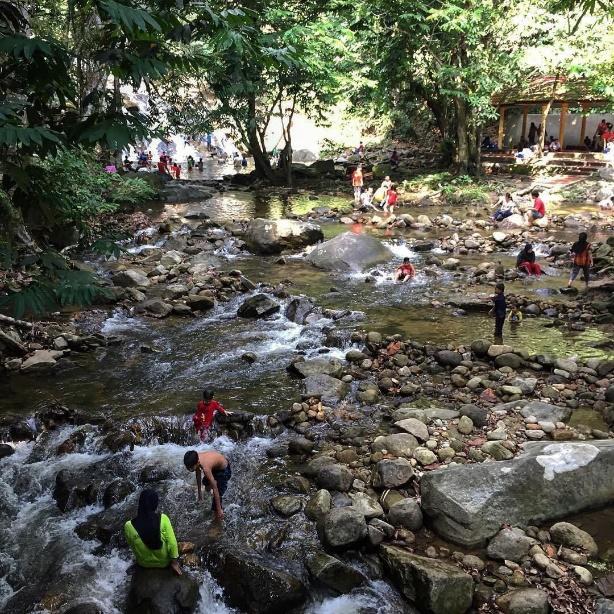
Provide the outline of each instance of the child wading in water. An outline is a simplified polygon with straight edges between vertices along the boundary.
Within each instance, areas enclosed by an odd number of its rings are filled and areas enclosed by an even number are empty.
[[[209,437],[210,428],[218,411],[226,416],[230,413],[225,411],[221,404],[214,400],[214,391],[211,389],[205,389],[203,392],[203,400],[199,401],[196,411],[193,417],[194,426],[200,438],[200,442],[205,442]]]
[[[503,328],[506,317],[506,301],[504,292],[506,287],[500,282],[495,285],[495,294],[492,298],[493,303],[493,307],[489,313],[495,316],[495,331],[494,333],[495,343],[502,343],[503,339]]]

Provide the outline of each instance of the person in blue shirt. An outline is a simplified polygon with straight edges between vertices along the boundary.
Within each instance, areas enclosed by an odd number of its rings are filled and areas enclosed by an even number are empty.
[[[495,331],[494,333],[495,343],[502,343],[503,337],[503,328],[506,318],[506,310],[505,287],[503,283],[500,282],[495,285],[495,294],[492,298],[493,303],[493,307],[489,313],[495,317]]]

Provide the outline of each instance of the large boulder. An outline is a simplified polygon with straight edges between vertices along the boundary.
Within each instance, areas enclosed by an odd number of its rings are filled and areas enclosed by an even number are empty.
[[[550,529],[550,533],[553,543],[574,548],[579,548],[585,551],[589,556],[594,557],[598,554],[598,547],[593,537],[585,531],[568,522],[560,522],[553,525]]]
[[[238,308],[237,315],[244,318],[263,318],[272,315],[280,310],[280,305],[275,301],[265,294],[260,293],[246,299]]]
[[[318,245],[306,256],[307,261],[318,268],[335,271],[361,271],[367,268],[389,261],[392,256],[391,252],[375,237],[366,233],[358,234],[347,232]]]
[[[411,458],[418,445],[416,438],[412,435],[408,433],[400,433],[384,436],[380,436],[375,439],[372,447],[373,447],[374,452],[381,452],[385,450],[392,455]]]
[[[223,588],[225,597],[230,605],[243,611],[258,614],[272,614],[289,611],[303,602],[308,594],[303,583],[295,574],[290,573],[273,562],[253,552],[249,552],[235,548],[218,548],[208,553],[211,574]]]
[[[423,517],[422,512],[418,503],[415,499],[410,498],[406,498],[397,502],[390,506],[387,517],[388,522],[392,525],[401,527],[416,531],[423,527]]]
[[[56,360],[53,353],[47,350],[37,350],[23,362],[20,367],[21,372],[27,373],[43,371],[53,368],[56,364]]]
[[[286,249],[301,249],[322,240],[323,234],[320,226],[313,223],[286,219],[272,220],[257,218],[250,221],[244,239],[250,251],[259,254],[277,254]]]
[[[354,477],[352,473],[345,465],[334,464],[330,464],[322,467],[318,473],[317,478],[317,484],[321,489],[334,490],[342,492],[346,492],[350,490],[354,480]]]
[[[405,484],[413,477],[414,473],[413,467],[409,461],[403,458],[387,459],[379,461],[375,467],[373,474],[373,486],[377,488],[382,488],[387,489],[392,488],[396,488]]]
[[[56,476],[55,485],[53,495],[60,510],[64,512],[80,507],[96,503],[98,491],[98,484],[89,476],[63,469]]]
[[[130,614],[190,614],[195,611],[199,593],[198,584],[187,573],[179,576],[169,569],[145,569],[137,566],[131,584],[126,612]]]
[[[421,612],[427,612],[431,614],[464,614],[472,604],[474,586],[472,577],[455,566],[449,563],[413,554],[395,546],[385,545],[380,548],[380,554],[387,572],[404,596],[419,607]]]
[[[308,149],[300,149],[292,152],[292,162],[305,163],[311,162],[315,162],[319,157],[312,151]]]
[[[567,407],[562,407],[539,401],[531,401],[523,406],[520,411],[521,415],[525,418],[531,416],[535,417],[539,421],[543,421],[554,422],[565,421],[571,416],[571,409]]]
[[[523,216],[519,214],[514,214],[502,220],[496,224],[498,228],[503,229],[525,228],[526,222]]]
[[[534,588],[521,588],[506,593],[496,600],[497,605],[502,609],[505,614],[548,614],[550,610],[548,595],[545,591]]]
[[[285,316],[291,321],[300,324],[305,324],[305,318],[314,310],[315,305],[308,297],[298,296],[292,298],[292,299],[285,309]]]
[[[479,546],[498,532],[502,524],[521,526],[533,525],[560,518],[591,508],[614,503],[614,482],[611,477],[614,466],[614,440],[587,442],[561,443],[532,442],[525,444],[525,454],[508,461],[454,466],[425,473],[421,481],[422,511],[432,519],[434,528],[446,539],[467,547]]]

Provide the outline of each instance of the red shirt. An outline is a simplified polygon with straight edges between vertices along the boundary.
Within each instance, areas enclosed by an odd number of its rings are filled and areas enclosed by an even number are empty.
[[[363,176],[362,171],[361,171],[357,169],[353,174],[352,177],[352,185],[355,187],[362,187],[363,183]]]
[[[223,414],[226,413],[223,407],[215,400],[207,401],[201,401],[198,403],[196,412],[193,417],[193,422],[196,430],[200,430],[202,428],[209,428],[213,422],[216,412],[219,411]]]
[[[610,131],[607,131],[603,133],[603,138],[605,142],[609,142],[614,140],[614,132]]]
[[[389,205],[393,205],[397,202],[398,196],[398,194],[393,190],[389,190],[387,196],[387,204]]]
[[[161,173],[165,173],[166,171],[166,165],[164,162],[160,161],[157,163],[158,171]]]
[[[413,266],[410,264],[404,264],[399,267],[399,268],[403,276],[413,276],[415,272]]]
[[[534,210],[541,214],[543,216],[545,216],[545,205],[541,198],[538,197],[534,199]]]

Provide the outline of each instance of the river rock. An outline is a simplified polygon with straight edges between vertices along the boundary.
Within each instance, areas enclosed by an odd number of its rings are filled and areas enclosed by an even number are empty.
[[[505,218],[497,223],[497,227],[501,229],[508,229],[523,228],[527,225],[523,216],[519,214],[513,214]]]
[[[305,322],[305,318],[314,310],[315,305],[309,298],[300,296],[302,297],[294,297],[287,306],[285,310],[285,315],[290,321],[303,325]]]
[[[473,423],[476,427],[480,428],[487,425],[488,421],[488,410],[479,406],[471,404],[465,404],[460,407],[459,411],[461,416],[465,416],[471,419]]]
[[[490,542],[487,549],[488,556],[493,559],[504,560],[510,560],[516,562],[520,562],[524,556],[526,556],[533,545],[537,544],[536,540],[527,536],[524,531],[516,527],[502,529]]]
[[[33,354],[23,361],[19,370],[23,373],[28,373],[44,371],[53,368],[57,363],[57,362],[53,354],[47,350],[35,350]]]
[[[325,515],[319,528],[322,540],[327,545],[333,548],[345,548],[356,544],[362,541],[367,535],[367,527],[364,515],[359,511],[351,507],[341,507],[339,508],[334,508]]]
[[[460,417],[458,425],[458,431],[463,434],[468,435],[473,431],[474,426],[473,422],[469,416],[464,415]]]
[[[173,307],[171,304],[167,303],[160,298],[153,298],[140,302],[137,307],[137,311],[141,312],[145,312],[161,318],[167,317],[173,311]]]
[[[409,433],[421,441],[425,441],[429,439],[428,427],[421,421],[415,418],[408,418],[406,419],[395,422],[395,426]]]
[[[134,485],[129,479],[118,478],[109,484],[105,489],[103,493],[103,504],[106,509],[126,499],[135,489]]]
[[[508,592],[496,599],[496,603],[502,609],[505,614],[549,614],[550,610],[548,595],[545,591],[535,588],[521,588]]]
[[[98,487],[92,478],[78,472],[71,472],[63,468],[56,476],[53,496],[57,504],[59,509],[63,512],[95,503],[97,499]]]
[[[339,360],[335,359],[330,360],[323,358],[316,358],[312,359],[294,362],[291,366],[292,371],[297,372],[302,378],[323,374],[336,378],[340,378],[343,372],[343,365]]]
[[[282,516],[287,517],[291,516],[299,512],[302,507],[302,501],[300,497],[289,495],[281,495],[271,499],[271,505],[276,512]]]
[[[187,304],[191,310],[196,311],[202,311],[210,309],[215,306],[216,302],[213,296],[197,294],[188,296],[187,300]]]
[[[332,464],[323,466],[319,471],[316,478],[316,481],[319,487],[324,489],[344,492],[348,492],[351,488],[353,483],[354,477],[352,473],[345,465]]]
[[[568,522],[560,522],[553,525],[550,529],[550,535],[554,543],[574,548],[580,548],[586,552],[590,557],[595,557],[598,553],[598,547],[595,541],[591,535],[585,531]]]
[[[284,250],[298,250],[323,240],[323,234],[320,226],[310,222],[304,222],[297,220],[282,219],[274,220],[257,218],[250,221],[244,239],[250,251],[259,254],[277,254]]]
[[[414,475],[413,467],[409,461],[403,458],[387,459],[379,461],[376,466],[373,473],[373,486],[377,488],[383,488],[387,489],[402,486],[408,482]]]
[[[388,522],[396,527],[401,527],[406,528],[412,531],[418,531],[423,526],[423,515],[420,507],[416,500],[411,498],[406,498],[390,506],[387,515]]]
[[[383,516],[384,512],[380,504],[366,493],[360,492],[356,492],[349,495],[352,502],[352,507],[360,512],[367,520]]]
[[[245,300],[240,306],[237,312],[237,316],[245,318],[264,318],[276,313],[280,310],[280,305],[275,301],[265,294],[261,293],[253,296]]]
[[[143,271],[131,269],[116,272],[112,277],[112,281],[114,285],[122,287],[150,287],[151,282]]]
[[[348,384],[338,379],[325,374],[320,374],[306,377],[303,381],[304,387],[303,397],[308,398],[315,397],[327,402],[335,402],[343,398],[347,394],[348,388]]]
[[[441,350],[436,353],[435,357],[439,364],[446,366],[454,367],[459,366],[463,359],[462,355],[458,352],[447,350]]]
[[[596,608],[595,610],[595,614],[614,614],[614,601],[609,599],[599,598],[595,604]]]
[[[397,456],[401,456],[409,458],[413,456],[413,453],[418,446],[418,442],[413,435],[406,433],[400,433],[384,436],[380,436],[375,439],[372,447],[375,452],[386,450],[391,454]]]
[[[146,569],[137,566],[133,576],[128,597],[127,614],[190,614],[195,611],[199,595],[199,587],[195,580],[185,573],[179,577],[170,568],[162,569]]]
[[[208,555],[211,573],[223,589],[225,597],[230,605],[243,611],[258,614],[273,614],[277,612],[288,612],[303,602],[307,596],[307,591],[302,581],[298,578],[298,574],[288,572],[272,560],[250,551],[243,551],[235,545],[231,548],[217,548]]]
[[[347,232],[318,245],[307,255],[306,260],[316,267],[327,270],[342,271],[361,271],[367,268],[389,261],[392,255],[390,251],[375,237],[366,233],[358,234]]]
[[[165,253],[164,253],[160,260],[160,264],[164,267],[168,269],[172,269],[176,265],[180,264],[185,256],[185,254],[176,250],[171,250]]]
[[[306,516],[313,521],[318,521],[326,515],[331,509],[331,497],[330,492],[324,489],[319,489],[308,501],[304,510]]]
[[[522,358],[516,354],[512,353],[505,353],[498,355],[495,359],[495,364],[498,368],[503,367],[509,367],[513,369],[517,369],[521,367],[523,363]]]
[[[571,409],[568,407],[561,407],[539,401],[531,401],[520,409],[521,415],[526,418],[533,416],[539,422],[564,422],[571,416]]]
[[[0,459],[2,459],[12,455],[15,451],[14,447],[8,444],[1,443],[0,446]]]
[[[413,456],[421,465],[425,466],[430,465],[437,462],[437,457],[433,451],[427,448],[423,447],[419,447],[414,450]]]
[[[576,373],[578,369],[578,365],[574,360],[568,359],[563,359],[559,358],[554,361],[554,367],[565,371],[569,373]]]
[[[366,579],[364,575],[352,567],[343,562],[338,559],[323,552],[318,552],[307,560],[307,567],[312,577],[327,587],[340,594],[347,593],[364,583]]]
[[[614,466],[614,440],[587,442],[557,443],[528,442],[522,455],[508,461],[454,466],[425,473],[421,478],[422,511],[432,519],[434,528],[445,538],[468,547],[478,546],[497,533],[503,523],[523,526],[539,523],[573,514],[586,509],[604,506],[614,500],[614,482],[609,477]]]
[[[432,614],[464,614],[471,606],[474,590],[472,577],[455,566],[439,560],[416,555],[396,546],[384,545],[380,547],[380,554],[387,572],[395,584],[405,597],[418,606],[420,610]]]

